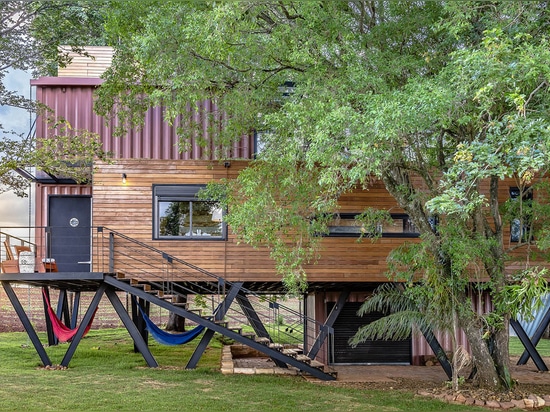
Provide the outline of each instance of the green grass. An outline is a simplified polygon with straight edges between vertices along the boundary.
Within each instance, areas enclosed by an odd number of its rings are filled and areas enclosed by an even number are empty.
[[[82,340],[67,370],[47,370],[40,367],[40,359],[25,333],[0,333],[0,410],[59,411],[71,410],[112,411],[175,411],[343,411],[472,411],[472,407],[444,404],[438,401],[416,398],[411,394],[398,391],[375,391],[335,387],[306,381],[299,377],[267,375],[222,375],[219,371],[221,348],[219,341],[213,341],[195,370],[183,369],[197,343],[178,346],[162,346],[150,341],[151,350],[161,367],[148,369],[141,355],[133,352],[133,344],[127,332],[122,329],[93,330]],[[59,364],[68,347],[67,344],[45,348],[53,364]]]
[[[520,356],[525,350],[518,337],[510,337],[509,344],[509,350],[511,356]],[[537,350],[542,357],[550,357],[550,339],[541,339],[536,347]]]

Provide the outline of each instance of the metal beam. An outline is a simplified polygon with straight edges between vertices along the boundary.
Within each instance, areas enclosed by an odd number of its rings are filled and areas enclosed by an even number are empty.
[[[514,319],[510,319],[510,325],[512,326],[521,342],[533,360],[539,371],[548,371],[548,369],[542,358],[531,341],[523,328],[519,322]]]
[[[314,359],[317,355],[326,339],[333,330],[334,323],[338,317],[341,312],[350,293],[350,289],[346,289],[341,292],[337,302],[331,311],[325,322],[321,327],[318,335],[307,355],[309,358]]]
[[[116,288],[130,293],[176,314],[208,328],[238,342],[248,346],[273,358],[295,367],[316,377],[322,380],[335,380],[335,377],[324,372],[305,363],[299,361],[276,350],[246,337],[234,331],[228,329],[208,319],[203,318],[197,314],[176,306],[144,291],[107,275],[104,282]],[[238,294],[237,299],[244,295]]]
[[[137,348],[139,353],[141,353],[149,367],[158,367],[158,363],[153,356],[150,351],[147,344],[144,340],[141,333],[138,329],[123,305],[115,291],[110,287],[108,287],[105,292],[115,310],[132,338],[134,342],[134,346]]]
[[[52,323],[48,313],[47,307],[48,303],[43,295],[42,298],[44,310],[44,312],[46,327],[48,345],[51,346],[57,345],[58,341],[53,331]],[[51,302],[49,291],[49,287],[42,287],[43,294],[47,295],[47,299]]]
[[[214,321],[221,321],[225,316],[229,308],[237,295],[243,286],[243,282],[235,282],[232,286],[225,298],[218,307],[218,309],[214,315]],[[197,365],[208,345],[214,335],[214,331],[207,329],[203,335],[200,342],[191,357],[186,366],[186,369],[194,369]]]
[[[550,323],[550,307],[545,314],[531,338],[531,341],[535,347],[536,347]],[[519,359],[516,365],[525,365],[529,359],[531,357],[526,349]]]
[[[241,293],[239,293],[236,298],[240,306],[257,336],[259,337],[268,338],[272,343],[272,340],[268,332],[264,326],[261,320],[253,307],[247,296]]]
[[[106,284],[102,283],[99,287],[94,296],[87,310],[75,335],[72,339],[68,349],[62,361],[61,360],[61,365],[67,367],[83,336],[88,325],[92,320],[100,301],[104,293],[106,288]]]
[[[51,366],[52,364],[42,344],[22,306],[10,283],[6,281],[2,281],[3,287],[8,297],[24,327],[44,366]]]
[[[75,292],[74,293],[74,299],[73,303],[71,320],[70,327],[72,329],[76,328],[78,316],[79,311],[80,303],[81,292],[77,291]]]
[[[431,328],[424,329],[423,327],[422,332],[427,342],[431,348],[435,356],[436,356],[449,379],[452,379],[453,372],[452,367],[449,361],[443,348],[438,341],[433,332]]]

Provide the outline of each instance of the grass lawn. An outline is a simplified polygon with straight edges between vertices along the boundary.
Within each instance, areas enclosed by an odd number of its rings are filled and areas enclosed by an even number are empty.
[[[418,398],[409,393],[397,391],[373,391],[335,387],[308,382],[299,377],[259,375],[222,375],[219,371],[221,348],[219,341],[213,341],[195,371],[183,369],[197,343],[178,346],[163,346],[150,341],[151,350],[161,367],[148,369],[141,355],[133,352],[133,342],[124,329],[91,330],[81,342],[67,370],[47,370],[40,367],[40,359],[25,333],[1,333],[0,339],[0,410],[57,411],[74,410],[110,411],[114,410],[125,411],[312,411],[471,411],[472,407],[444,404],[438,401]],[[67,343],[45,349],[54,364],[59,364],[68,347]]]

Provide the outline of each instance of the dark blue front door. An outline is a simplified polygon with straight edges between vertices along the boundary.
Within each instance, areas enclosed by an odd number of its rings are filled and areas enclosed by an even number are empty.
[[[59,272],[90,272],[91,262],[91,196],[59,196],[51,195],[48,199],[48,216],[47,241],[48,257],[55,258]]]

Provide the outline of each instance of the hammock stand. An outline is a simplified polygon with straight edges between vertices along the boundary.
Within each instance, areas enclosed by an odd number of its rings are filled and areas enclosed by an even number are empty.
[[[78,330],[78,327],[73,329],[69,328],[58,318],[56,314],[53,310],[50,303],[49,299],[44,289],[42,291],[45,300],[48,316],[51,322],[53,331],[56,336],[60,342],[68,342],[74,337]],[[88,333],[92,325],[93,320],[97,311],[97,307],[90,321],[86,327],[84,332],[84,336]]]
[[[156,341],[161,344],[174,346],[187,343],[194,339],[201,334],[205,327],[201,325],[196,326],[194,329],[185,332],[174,334],[161,329],[150,319],[136,300],[136,304],[146,324],[146,328]]]

